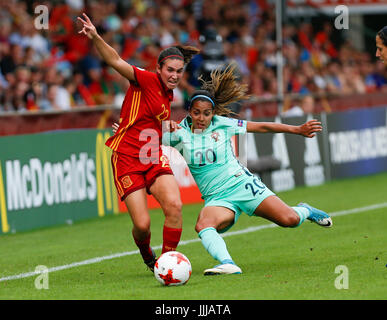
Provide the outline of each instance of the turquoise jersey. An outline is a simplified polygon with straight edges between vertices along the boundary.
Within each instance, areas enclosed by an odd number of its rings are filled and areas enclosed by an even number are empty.
[[[192,119],[188,116],[179,123],[182,128],[171,133],[165,132],[162,139],[164,145],[175,147],[183,156],[201,193],[203,198],[207,197],[214,194],[218,194],[224,190],[234,186],[240,181],[234,178],[242,175],[244,167],[239,162],[235,156],[231,143],[232,136],[246,133],[246,126],[247,122],[243,120],[229,118],[221,116],[214,116],[209,127],[201,133],[194,133],[191,131]]]

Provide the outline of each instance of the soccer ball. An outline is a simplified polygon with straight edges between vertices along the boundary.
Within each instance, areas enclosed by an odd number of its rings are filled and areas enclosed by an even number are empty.
[[[162,285],[169,286],[174,286],[183,285],[187,283],[190,278],[192,271],[191,263],[186,256],[179,252],[175,251],[170,251],[162,254],[157,260],[155,264],[154,270],[154,274],[156,278]]]

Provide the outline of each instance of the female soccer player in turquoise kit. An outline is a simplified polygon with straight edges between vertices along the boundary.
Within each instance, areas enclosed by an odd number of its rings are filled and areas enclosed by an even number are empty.
[[[236,81],[234,74],[235,65],[229,65],[225,71],[217,70],[212,72],[210,81],[203,83],[201,90],[196,91],[192,97],[188,116],[178,124],[172,121],[166,122],[167,132],[163,133],[163,144],[174,147],[183,155],[205,201],[204,207],[199,214],[195,228],[205,248],[214,259],[220,261],[219,265],[204,271],[204,275],[229,274],[238,274],[243,272],[233,261],[227,249],[225,242],[219,233],[227,231],[238,219],[242,211],[251,216],[259,216],[267,219],[283,227],[297,227],[306,219],[325,227],[332,227],[332,220],[326,213],[303,203],[291,208],[270,190],[264,184],[259,177],[254,175],[236,159],[231,146],[230,139],[233,135],[242,134],[247,132],[258,133],[288,133],[297,134],[310,138],[314,137],[316,132],[322,131],[321,123],[316,120],[311,120],[299,126],[268,122],[255,122],[223,117],[231,112],[226,106],[233,102],[247,98],[246,92],[247,88]]]

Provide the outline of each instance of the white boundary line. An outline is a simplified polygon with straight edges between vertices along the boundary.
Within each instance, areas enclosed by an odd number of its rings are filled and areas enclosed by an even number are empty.
[[[139,253],[139,250],[132,251],[124,252],[85,260],[65,265],[49,268],[46,272],[52,272],[59,271],[72,268],[101,262],[105,260],[109,260],[126,256],[134,255]],[[381,203],[358,208],[349,209],[330,213],[330,216],[339,216],[363,212],[387,207],[387,202],[383,202],[385,203]],[[221,237],[226,237],[243,234],[265,229],[270,228],[278,227],[278,225],[274,224],[259,225],[261,226],[250,227],[240,230],[228,232]],[[15,275],[8,276],[0,278],[0,282],[13,280],[30,277],[40,274],[41,272],[32,271],[32,272],[23,273]],[[186,245],[192,243],[198,242],[200,241],[199,237],[194,239],[180,241],[179,246]],[[153,247],[153,249],[160,249],[163,247],[161,245]]]

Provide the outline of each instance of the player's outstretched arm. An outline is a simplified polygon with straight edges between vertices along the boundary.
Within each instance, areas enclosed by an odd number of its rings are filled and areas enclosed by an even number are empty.
[[[247,132],[258,133],[287,133],[298,134],[310,138],[314,137],[316,133],[322,131],[321,121],[320,123],[317,119],[313,119],[299,126],[296,126],[279,123],[269,122],[257,122],[247,121]]]
[[[78,16],[78,20],[83,24],[83,29],[78,32],[85,35],[92,40],[97,50],[107,64],[113,68],[123,76],[129,80],[135,81],[135,77],[133,67],[121,58],[114,48],[107,44],[103,39],[97,32],[95,27],[87,15],[83,12],[83,18],[79,17]]]

